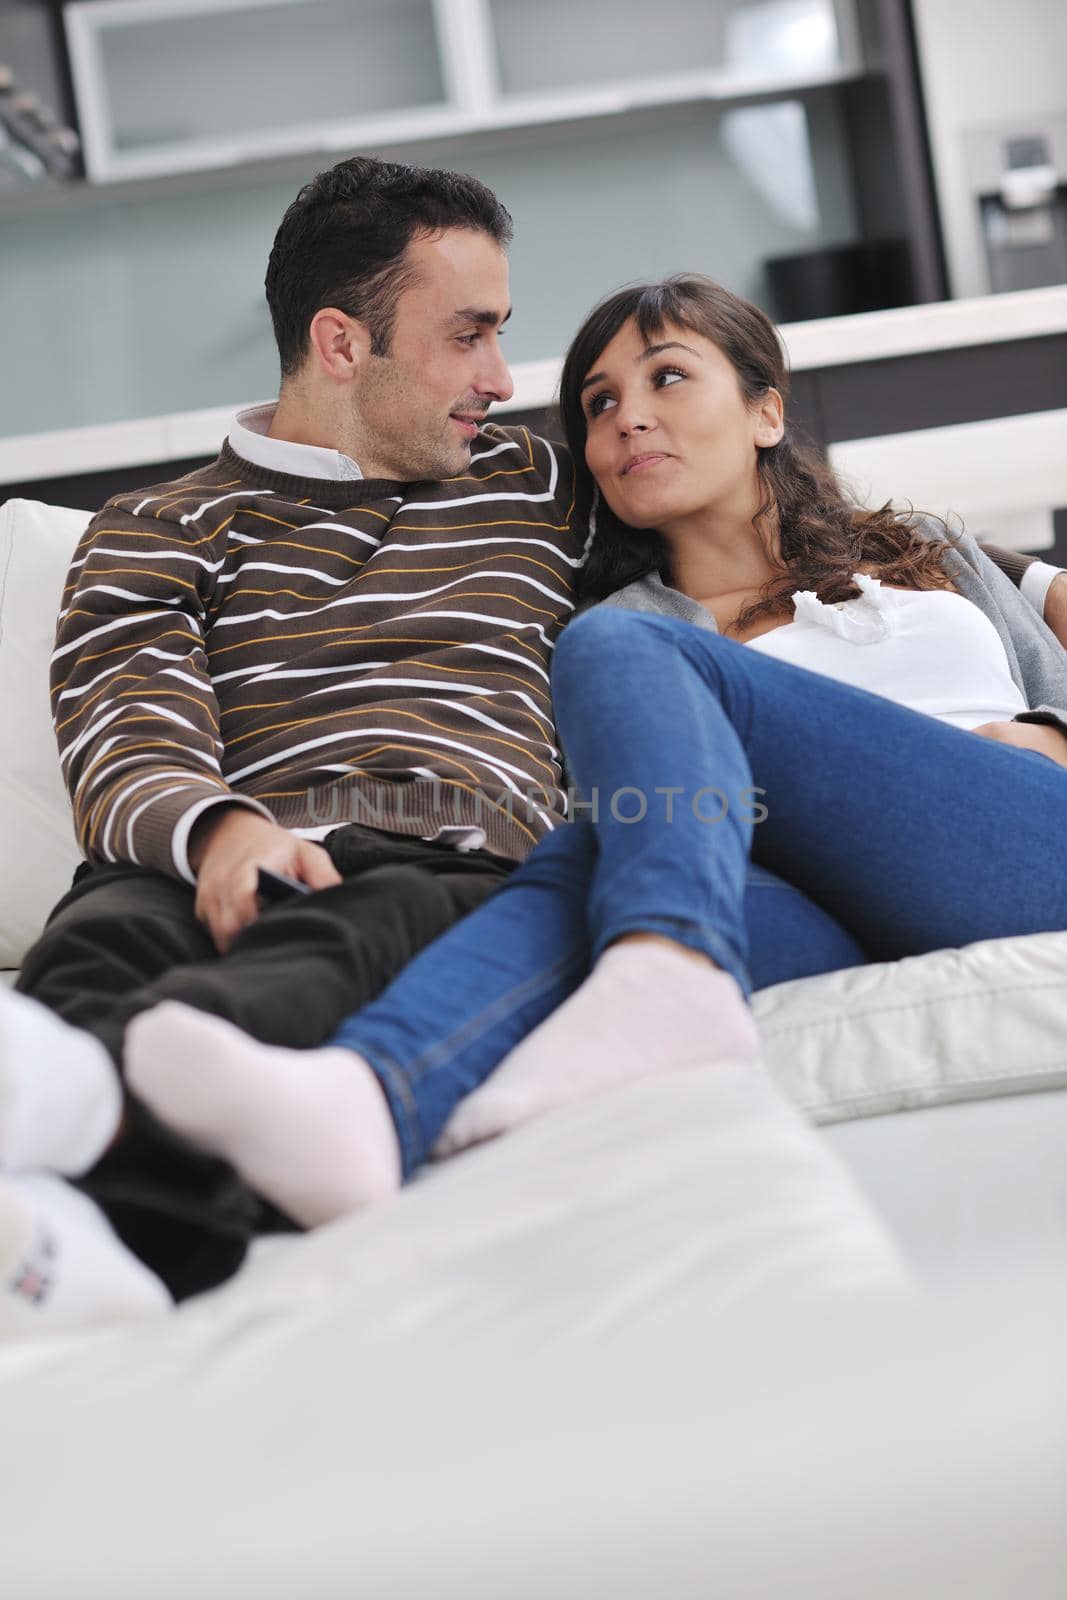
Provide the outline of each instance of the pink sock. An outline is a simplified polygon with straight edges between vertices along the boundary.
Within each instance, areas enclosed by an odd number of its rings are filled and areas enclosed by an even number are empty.
[[[492,1075],[456,1109],[435,1146],[434,1155],[448,1155],[496,1135],[557,1106],[639,1078],[685,1066],[755,1058],[759,1050],[758,1032],[739,986],[730,975],[680,949],[654,943],[626,941],[609,947],[580,989],[506,1058]]]
[[[126,1078],[131,1088],[164,1124],[231,1162],[248,1185],[306,1228],[319,1225],[392,1193],[400,1186],[401,1166],[397,1136],[385,1096],[371,1068],[354,1052],[338,1048],[302,1051],[265,1046],[227,1022],[175,1002],[166,1002],[133,1019],[127,1029],[125,1051]]]

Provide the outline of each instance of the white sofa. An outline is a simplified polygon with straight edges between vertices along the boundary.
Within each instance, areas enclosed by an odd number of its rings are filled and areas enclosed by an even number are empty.
[[[0,1350],[0,1471],[9,1487],[0,1516],[0,1590],[20,1599],[206,1593],[223,1597],[386,1595],[728,1595],[1058,1595],[1067,1565],[1055,1503],[1064,1392],[1060,1344],[1053,1339],[1067,1246],[1067,933],[1001,941],[781,986],[756,998],[770,1078],[701,1068],[556,1113],[501,1141],[434,1168],[390,1203],[306,1237],[267,1242],[233,1283],[152,1327]],[[8,982],[78,859],[51,738],[46,683],[53,619],[83,513],[12,500],[0,509],[0,729],[7,766],[0,792],[0,963]],[[105,1444],[80,1466],[72,1453],[72,1428]],[[914,1311],[915,1282],[957,1301]],[[885,1521],[894,1505],[911,1506],[906,1531]],[[1011,1538],[995,1519],[1010,1500]]]
[[[1067,939],[1067,934],[1007,940],[780,986],[761,994],[756,1002],[772,1074],[854,1168],[916,1261],[935,1275],[995,1265],[998,1250],[1015,1259],[1067,1258],[1067,1217],[1061,1152],[1067,1149]],[[0,506],[0,742],[7,764],[0,796],[0,880],[5,888],[0,931],[0,969],[8,982],[79,861],[51,732],[47,682],[53,623],[74,545],[88,520],[86,513],[17,499]]]

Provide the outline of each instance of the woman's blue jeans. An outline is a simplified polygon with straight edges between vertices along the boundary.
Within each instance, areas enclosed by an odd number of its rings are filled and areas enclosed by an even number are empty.
[[[657,932],[710,956],[748,991],[794,977],[996,937],[1067,927],[1067,874],[1058,868],[1059,841],[1067,832],[1067,770],[1046,757],[988,740],[676,620],[599,607],[569,625],[555,647],[553,694],[557,726],[580,792],[575,821],[549,836],[491,899],[417,957],[379,999],[346,1021],[331,1042],[358,1051],[377,1072],[396,1121],[406,1175],[421,1164],[455,1105],[578,986],[604,947],[628,932]]]

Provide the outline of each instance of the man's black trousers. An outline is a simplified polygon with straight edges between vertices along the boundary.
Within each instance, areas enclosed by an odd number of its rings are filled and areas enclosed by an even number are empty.
[[[488,896],[512,867],[482,851],[466,853],[352,824],[332,833],[324,844],[344,882],[308,897],[294,896],[266,910],[221,957],[194,912],[194,888],[168,876],[128,864],[82,867],[23,964],[17,988],[101,1040],[121,1069],[124,1026],[136,1014],[168,998],[228,1019],[262,1042],[304,1049],[321,1045],[347,1014],[372,1000],[415,954]],[[254,1233],[290,1225],[243,1184],[230,1166],[167,1130],[129,1093],[122,1136],[78,1185],[102,1208],[121,1239],[181,1298],[221,1283],[239,1267]]]

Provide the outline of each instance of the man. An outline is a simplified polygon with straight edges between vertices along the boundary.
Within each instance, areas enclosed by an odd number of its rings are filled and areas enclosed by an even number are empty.
[[[564,812],[547,686],[551,643],[568,614],[583,542],[570,525],[570,465],[528,432],[483,426],[488,406],[513,392],[499,337],[508,316],[508,213],[472,179],[355,158],[316,178],[289,208],[275,241],[266,281],[283,371],[279,403],[241,414],[217,461],[177,482],[115,499],[93,520],[76,554],[57,632],[52,705],[85,864],[26,963],[0,1017],[0,1163],[8,1174],[0,1199],[0,1331],[16,1332],[145,1312],[228,1277],[268,1215],[228,1167],[164,1130],[119,1084],[124,1030],[132,1015],[172,997],[232,1019],[261,1040],[303,1046],[320,1043],[349,1009],[377,993],[420,948],[482,900]],[[319,890],[260,911],[259,868]]]
[[[151,1312],[232,1274],[256,1229],[281,1222],[220,1162],[163,1128],[120,1086],[125,1028],[132,1017],[167,998],[225,1017],[268,1044],[319,1045],[345,1014],[377,993],[419,949],[482,900],[564,812],[546,671],[553,639],[571,611],[572,580],[583,554],[567,460],[526,431],[480,426],[490,405],[512,391],[498,339],[507,316],[508,213],[474,180],[355,158],[319,176],[293,203],[276,237],[266,281],[283,370],[279,403],[241,414],[216,462],[180,481],[113,500],[92,523],[77,552],[59,624],[53,683],[56,728],[86,863],[23,967],[20,997],[2,997],[0,1040],[0,1335]],[[261,867],[320,891],[260,910]]]

